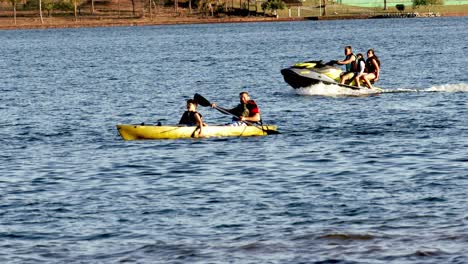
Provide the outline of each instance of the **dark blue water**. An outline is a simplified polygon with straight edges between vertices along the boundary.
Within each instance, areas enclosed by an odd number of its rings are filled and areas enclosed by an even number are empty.
[[[202,25],[15,31],[0,31],[0,117],[0,263],[468,263],[468,75],[466,69],[468,46],[467,18],[436,18],[432,19],[373,20]],[[197,92],[221,106],[230,107],[236,105],[238,92],[248,90],[261,108],[264,121],[277,124],[282,134],[268,137],[124,142],[114,126],[119,123],[176,123],[184,111],[185,100]],[[386,92],[377,96],[356,96],[334,88],[316,87],[295,91],[282,80],[280,69],[300,61],[312,59],[341,59],[344,45],[352,45],[358,53],[373,47],[383,63],[380,85]],[[208,108],[200,108],[207,124],[226,123],[230,118]]]

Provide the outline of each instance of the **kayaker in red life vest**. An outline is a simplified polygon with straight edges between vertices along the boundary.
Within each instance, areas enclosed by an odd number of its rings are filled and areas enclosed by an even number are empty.
[[[197,102],[193,99],[189,99],[186,106],[188,110],[184,112],[179,122],[180,125],[195,126],[199,127],[198,128],[198,137],[203,137],[203,127],[207,125],[202,121],[202,116],[201,114],[197,112],[197,106],[198,106]]]
[[[214,103],[210,104],[212,108],[219,108],[220,112],[225,111],[229,112],[239,118],[234,117],[231,124],[233,126],[243,126],[247,124],[243,121],[253,122],[255,123],[261,121],[260,111],[255,101],[250,99],[249,93],[244,91],[239,94],[240,104],[235,107],[231,109],[227,109],[219,107]]]

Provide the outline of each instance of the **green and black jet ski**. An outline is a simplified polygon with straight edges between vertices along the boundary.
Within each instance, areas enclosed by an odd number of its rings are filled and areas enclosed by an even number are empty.
[[[355,86],[354,80],[347,84],[340,84],[340,76],[343,71],[339,67],[333,66],[336,61],[333,61],[326,63],[320,60],[321,61],[309,61],[295,64],[292,66],[281,70],[281,74],[282,74],[285,81],[287,83],[295,89],[306,88],[320,83],[337,85],[343,87],[355,90],[364,89],[369,89],[362,82],[362,86],[360,87]],[[373,90],[377,90],[382,91],[382,89],[374,87]]]

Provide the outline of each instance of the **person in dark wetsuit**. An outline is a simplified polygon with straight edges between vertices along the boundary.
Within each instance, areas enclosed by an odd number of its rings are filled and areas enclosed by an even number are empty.
[[[198,105],[196,101],[192,99],[188,99],[190,100],[187,100],[187,111],[184,112],[179,122],[180,125],[193,126],[197,126],[199,130],[198,134],[198,138],[203,136],[203,128],[206,124],[203,123],[201,114],[197,112],[197,107]]]
[[[244,121],[256,123],[261,121],[260,111],[255,101],[250,99],[248,92],[241,92],[239,95],[240,103],[235,107],[231,109],[226,109],[219,107],[217,107],[215,103],[211,105],[213,108],[219,108],[221,112],[225,111],[231,113],[237,117],[233,117],[231,125],[234,126],[242,126],[247,124]]]

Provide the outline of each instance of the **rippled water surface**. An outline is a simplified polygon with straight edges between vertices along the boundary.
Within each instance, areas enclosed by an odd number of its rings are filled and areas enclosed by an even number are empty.
[[[18,31],[0,31],[0,92],[0,145],[0,263],[468,263],[468,130],[467,17],[427,19],[324,21],[198,25]],[[224,107],[235,106],[239,91],[248,90],[260,106],[264,122],[277,124],[282,134],[268,137],[149,141],[122,141],[115,127],[119,123],[176,123],[184,110],[186,99],[198,93]],[[344,45],[352,45],[358,53],[374,47],[382,62],[381,86],[386,92],[376,96],[360,96],[332,87],[317,86],[295,91],[282,80],[280,69],[301,61],[313,59],[341,59]],[[199,108],[208,124],[226,123],[230,118],[208,108]]]

